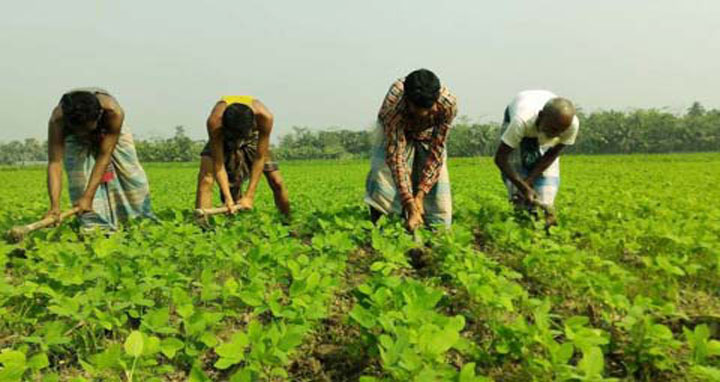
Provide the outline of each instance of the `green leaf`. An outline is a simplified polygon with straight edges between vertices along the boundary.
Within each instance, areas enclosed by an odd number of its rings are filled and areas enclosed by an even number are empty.
[[[707,345],[707,349],[708,355],[709,357],[720,356],[720,341],[716,340],[710,340]]]
[[[206,375],[198,364],[195,364],[191,369],[190,374],[188,380],[188,382],[211,382],[210,378]]]
[[[38,371],[45,368],[49,366],[49,361],[48,357],[46,353],[38,353],[30,358],[28,361],[27,366],[33,370]]]
[[[219,360],[215,362],[214,367],[221,370],[224,370],[240,362],[240,360],[228,358],[220,358]]]
[[[200,337],[200,341],[208,347],[212,348],[213,347],[217,345],[218,341],[214,333],[207,331],[208,332],[204,332],[202,336]]]
[[[652,334],[657,337],[665,340],[669,340],[673,338],[673,336],[672,332],[667,326],[660,324],[654,324],[652,327]]]
[[[67,344],[71,342],[71,339],[63,334],[69,329],[63,322],[59,321],[52,321],[45,326],[43,330],[44,332],[44,342],[49,346],[58,345],[62,345]]]
[[[155,336],[148,336],[144,335],[143,344],[143,354],[149,356],[158,353],[160,350],[160,339]]]
[[[570,317],[564,321],[565,325],[572,328],[578,329],[587,325],[590,321],[588,317],[584,316],[574,316]]]
[[[86,373],[92,375],[97,373],[96,368],[91,364],[82,359],[79,359],[78,362]]]
[[[320,279],[320,275],[316,272],[312,272],[306,281],[306,290],[311,290],[315,288],[319,283]]]
[[[695,376],[702,378],[704,378],[703,381],[712,382],[720,382],[720,369],[712,367],[696,366],[691,367],[691,373]]]
[[[178,313],[182,318],[187,319],[194,313],[194,308],[192,304],[186,304],[178,307],[177,310]]]
[[[462,331],[465,326],[465,319],[462,315],[458,315],[451,318],[446,326],[446,329],[453,330],[458,332]]]
[[[288,377],[287,371],[283,368],[279,367],[276,367],[271,370],[271,376],[283,378],[281,379],[287,379]]]
[[[115,343],[109,346],[102,352],[98,354],[94,355],[90,357],[91,362],[95,365],[96,368],[102,371],[108,370],[120,367],[120,362],[123,356],[123,346],[119,344]]]
[[[375,325],[375,316],[369,311],[363,307],[359,304],[356,304],[351,311],[349,315],[353,319],[357,322],[363,327],[367,329],[372,329]]]
[[[476,377],[475,372],[475,363],[468,363],[464,365],[463,366],[458,377],[458,382],[475,382]]]
[[[240,370],[234,374],[233,375],[230,380],[230,382],[252,382],[252,371],[246,368],[241,370]]]
[[[242,361],[245,355],[245,349],[249,344],[249,337],[243,332],[239,331],[234,334],[229,342],[220,345],[215,348],[216,353],[221,358],[213,365],[219,369],[226,369]]]
[[[555,355],[556,359],[555,361],[560,364],[567,364],[573,356],[574,351],[574,347],[572,343],[567,342],[557,347]]]
[[[706,340],[710,338],[710,332],[709,328],[707,324],[703,324],[696,326],[694,330],[695,339],[701,341]]]
[[[597,376],[602,376],[604,368],[604,358],[601,349],[598,347],[593,347],[583,350],[583,357],[578,365],[579,369],[583,371],[587,377]]]
[[[26,356],[21,352],[8,349],[4,349],[0,354],[0,363],[3,367],[0,371],[0,381],[7,382],[20,382],[26,369]]]
[[[449,325],[449,327],[438,330],[437,326],[429,324],[419,327],[420,334],[418,340],[421,347],[426,354],[439,355],[448,351],[459,339],[459,332],[451,327],[454,325]]]
[[[49,373],[42,376],[42,382],[59,382],[60,380],[60,378],[58,374],[54,373]]]
[[[138,331],[132,331],[126,340],[124,344],[124,348],[127,354],[133,357],[138,357],[142,355],[144,346],[142,333]]]
[[[184,343],[180,340],[174,337],[170,337],[162,340],[160,345],[160,349],[163,354],[168,358],[172,359],[178,351],[184,347]]]
[[[167,307],[151,311],[143,316],[143,323],[149,330],[156,331],[163,328],[168,324],[169,320],[169,312]]]
[[[304,337],[306,331],[305,327],[296,325],[291,327],[290,327],[280,341],[278,345],[279,348],[284,351],[288,351],[296,347],[301,344]]]
[[[254,307],[261,306],[263,303],[263,296],[258,293],[248,292],[249,291],[246,291],[238,293],[238,295],[243,302],[248,305]]]
[[[257,342],[263,335],[263,329],[264,331],[262,324],[256,320],[253,320],[248,323],[247,330],[247,334],[249,338],[253,340],[253,343]]]
[[[307,286],[306,280],[296,279],[294,279],[290,287],[289,292],[291,297],[295,297],[299,295],[306,290],[306,284]]]

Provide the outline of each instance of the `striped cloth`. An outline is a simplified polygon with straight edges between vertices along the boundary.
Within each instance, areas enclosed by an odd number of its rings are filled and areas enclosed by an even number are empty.
[[[552,146],[540,146],[537,138],[531,137],[524,137],[521,142],[519,149],[515,150],[511,155],[511,163],[517,173],[523,178],[527,177],[537,162]],[[559,157],[535,180],[532,186],[534,190],[538,195],[539,202],[549,207],[552,207],[559,189],[560,181],[560,170]],[[517,187],[502,173],[502,179],[508,191],[508,197],[511,201],[518,192]],[[503,124],[502,128],[503,132],[507,129],[510,121],[509,110],[506,108],[503,120]]]
[[[392,173],[386,161],[386,138],[382,125],[378,123],[375,130],[375,137],[371,155],[371,168],[366,180],[366,192],[364,200],[366,204],[385,214],[403,214],[403,206],[400,194],[394,181]],[[449,229],[452,222],[452,204],[450,183],[445,150],[442,154],[442,160],[437,180],[424,199],[425,219],[426,223],[433,225],[442,224]],[[414,194],[417,190],[423,168],[431,152],[429,143],[420,141],[411,140],[405,145],[403,155],[404,161],[411,170],[410,176]]]
[[[532,186],[538,196],[538,200],[543,204],[547,206],[552,207],[559,189],[560,182],[559,167],[559,157],[544,173],[535,180]],[[514,196],[518,193],[518,189],[504,174],[502,178],[508,192],[508,198],[512,200]],[[515,168],[517,172],[523,178],[528,176],[531,170],[531,168],[524,167],[520,165]],[[558,168],[556,175],[546,175],[547,171],[552,171],[552,167]],[[544,154],[547,148],[540,147],[540,153]]]
[[[148,179],[139,162],[131,133],[124,126],[111,157],[111,163],[96,193],[92,203],[93,211],[86,213],[78,218],[85,229],[99,227],[116,230],[119,223],[138,217],[155,219],[151,206]],[[65,140],[64,164],[68,175],[70,200],[74,204],[84,193],[95,163],[95,148],[83,141],[77,139],[72,135],[68,135]]]

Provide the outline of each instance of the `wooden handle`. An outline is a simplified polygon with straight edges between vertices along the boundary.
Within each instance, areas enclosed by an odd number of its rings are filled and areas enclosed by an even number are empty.
[[[23,228],[28,232],[31,232],[38,229],[45,228],[52,225],[52,224],[56,223],[56,219],[52,217],[48,217],[41,220],[27,225]],[[72,209],[65,211],[60,214],[60,220],[63,220],[76,214],[79,212],[79,207],[73,207]]]
[[[220,214],[224,214],[228,212],[228,207],[216,207],[218,208],[196,209],[194,214],[198,217],[206,217]]]
[[[13,227],[8,233],[9,240],[12,242],[19,242],[29,233],[36,230],[47,227],[57,222],[57,219],[52,217],[48,217],[43,219],[27,225]],[[60,220],[62,220],[72,216],[79,212],[79,207],[73,207],[72,209],[65,211],[60,214]]]

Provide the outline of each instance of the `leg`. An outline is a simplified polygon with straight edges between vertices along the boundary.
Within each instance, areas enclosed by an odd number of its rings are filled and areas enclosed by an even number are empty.
[[[264,173],[269,185],[273,192],[275,204],[280,212],[288,218],[290,215],[290,205],[288,192],[279,170],[272,171],[266,171]]]
[[[205,156],[201,156],[201,162],[198,176],[198,180],[196,194],[196,208],[212,208],[212,190],[215,179],[214,178],[212,157],[203,155]]]

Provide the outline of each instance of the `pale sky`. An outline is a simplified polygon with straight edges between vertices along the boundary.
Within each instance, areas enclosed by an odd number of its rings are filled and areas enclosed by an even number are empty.
[[[204,139],[206,115],[219,96],[247,94],[260,98],[275,114],[275,136],[288,132],[292,126],[367,128],[372,122],[390,82],[421,66],[433,70],[458,97],[460,114],[481,121],[499,120],[505,104],[520,90],[544,88],[570,98],[586,110],[662,107],[681,112],[697,99],[709,108],[720,108],[720,0],[619,0],[391,1],[267,1],[69,0],[63,1],[3,0],[0,4],[0,141],[46,136],[48,115],[64,91],[73,87],[102,86],[115,95],[127,112],[126,124],[140,138],[171,136],[176,125],[184,125],[190,136]]]

